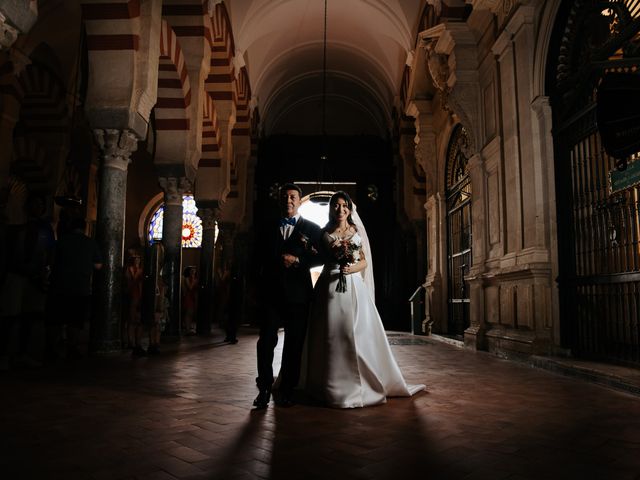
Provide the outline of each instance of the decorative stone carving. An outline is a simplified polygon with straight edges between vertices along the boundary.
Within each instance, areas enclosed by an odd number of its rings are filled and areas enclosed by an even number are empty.
[[[449,63],[449,59],[448,55],[439,54],[435,50],[437,39],[430,39],[425,46],[427,68],[431,76],[433,84],[440,92],[441,107],[446,111],[450,111],[448,99],[451,89],[448,84],[448,81],[450,76]]]
[[[104,166],[121,170],[126,171],[131,160],[130,156],[137,148],[138,139],[130,130],[102,129],[94,129],[94,135],[101,151]]]
[[[441,24],[421,33],[420,36],[425,53],[425,62],[434,87],[439,91],[441,100],[441,107],[455,116],[465,127],[469,135],[469,147],[471,151],[475,152],[480,141],[480,133],[482,129],[482,119],[479,115],[480,109],[479,101],[481,97],[479,89],[477,48],[474,36],[466,24]]]
[[[408,115],[415,118],[414,122],[416,134],[414,138],[414,151],[415,161],[418,168],[424,172],[426,177],[426,187],[427,195],[434,193],[436,187],[435,180],[437,177],[437,139],[432,110],[431,103],[424,101],[413,101],[407,110]]]
[[[158,179],[160,187],[163,189],[165,196],[165,204],[172,205],[181,205],[183,196],[186,193],[192,190],[193,183],[186,177],[182,176],[160,176]]]
[[[19,32],[16,28],[8,24],[5,16],[0,12],[0,50],[8,50],[13,44],[16,40]]]
[[[16,0],[0,2],[0,50],[8,50],[16,40],[19,33],[26,34],[36,22],[38,14],[37,4],[37,0],[23,0],[21,1]]]

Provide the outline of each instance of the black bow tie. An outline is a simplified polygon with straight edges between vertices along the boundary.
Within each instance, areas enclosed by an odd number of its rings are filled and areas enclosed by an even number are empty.
[[[294,217],[290,217],[292,218],[282,218],[280,221],[280,226],[282,227],[288,225],[295,226],[296,222],[296,218]]]

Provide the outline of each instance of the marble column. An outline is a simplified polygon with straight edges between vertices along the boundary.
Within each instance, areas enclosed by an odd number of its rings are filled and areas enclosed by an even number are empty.
[[[131,153],[137,149],[137,138],[130,130],[96,129],[94,133],[101,152],[102,166],[99,194],[97,231],[97,239],[103,258],[103,267],[96,275],[95,290],[97,294],[97,308],[93,317],[91,328],[91,350],[95,352],[108,352],[120,350],[120,331],[122,304],[122,287],[127,171]]]
[[[178,176],[159,176],[159,183],[164,192],[164,208],[162,240],[165,255],[163,269],[163,277],[167,287],[167,295],[170,304],[168,325],[165,330],[165,334],[179,338],[181,334],[181,290],[182,268],[182,239],[183,195],[191,189],[191,183],[186,177]]]
[[[202,219],[203,227],[203,235],[200,262],[200,282],[197,325],[197,333],[200,335],[210,335],[214,315],[215,301],[215,285],[214,280],[216,264],[215,251],[215,234],[216,220],[219,215],[218,202],[210,200],[208,201],[198,201],[198,216]]]

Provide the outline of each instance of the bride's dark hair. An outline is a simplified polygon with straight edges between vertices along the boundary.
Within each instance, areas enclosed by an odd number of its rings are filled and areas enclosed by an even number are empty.
[[[342,199],[346,202],[347,206],[352,213],[353,209],[353,203],[350,197],[346,192],[342,191],[336,191],[330,199],[329,204],[329,220],[323,229],[326,231],[332,231],[336,227],[338,223],[335,214],[335,206],[337,203],[338,199]],[[357,230],[355,223],[352,218],[351,213],[347,218],[347,222]]]

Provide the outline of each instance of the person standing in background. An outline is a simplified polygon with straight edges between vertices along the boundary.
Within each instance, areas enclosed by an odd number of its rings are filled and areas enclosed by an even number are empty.
[[[85,234],[86,224],[84,218],[75,218],[70,221],[70,231],[62,235],[58,241],[55,250],[53,267],[51,277],[51,287],[53,314],[58,325],[67,327],[67,358],[74,359],[82,357],[79,346],[79,334],[90,317],[93,271],[103,267],[102,258],[97,243]]]
[[[184,323],[184,330],[187,335],[195,335],[196,329],[195,317],[197,310],[198,296],[199,282],[196,268],[193,266],[189,266],[184,269],[183,275],[182,292],[182,311]]]
[[[145,354],[141,344],[143,329],[141,318],[141,308],[142,294],[144,278],[140,255],[133,251],[130,255],[124,274],[125,282],[124,300],[125,300],[124,330],[128,346],[132,349],[132,355],[137,356],[141,356]]]

